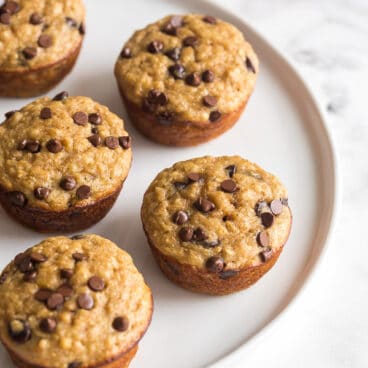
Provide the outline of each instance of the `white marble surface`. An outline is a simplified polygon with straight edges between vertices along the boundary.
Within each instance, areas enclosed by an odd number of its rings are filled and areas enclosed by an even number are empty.
[[[323,108],[327,111],[328,125],[335,139],[340,162],[342,185],[342,201],[337,228],[333,240],[319,269],[300,297],[273,331],[259,344],[254,347],[246,361],[240,367],[324,367],[342,368],[349,367],[368,367],[368,269],[367,265],[368,247],[366,243],[368,228],[364,222],[368,217],[368,110],[365,91],[368,80],[368,0],[226,0],[214,0],[238,14],[282,51],[303,75]]]

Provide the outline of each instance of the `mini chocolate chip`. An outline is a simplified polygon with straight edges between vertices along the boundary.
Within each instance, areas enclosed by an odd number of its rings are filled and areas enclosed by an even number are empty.
[[[72,118],[73,118],[74,123],[78,125],[83,126],[87,125],[88,121],[88,117],[86,113],[79,111],[74,114]]]
[[[72,296],[73,292],[73,290],[72,286],[67,283],[63,283],[65,284],[60,285],[56,290],[57,293],[61,294],[64,298],[68,298]]]
[[[175,118],[175,114],[173,112],[169,111],[164,111],[160,113],[159,113],[157,117],[157,120],[159,124],[169,126],[167,125],[171,125]]]
[[[23,276],[23,281],[27,282],[31,282],[35,281],[35,280],[37,276],[37,271],[35,270],[30,270],[32,271],[25,272]]]
[[[177,28],[181,27],[183,22],[183,18],[181,16],[175,15],[176,16],[172,16],[168,22],[161,28],[161,31],[167,34],[172,35],[176,35],[177,33]]]
[[[25,258],[26,259],[28,256],[28,252],[22,252],[18,254],[17,254],[14,259],[14,265],[18,268]]]
[[[9,25],[11,21],[11,15],[8,13],[4,13],[0,15],[0,23],[5,25]]]
[[[85,35],[86,31],[86,28],[84,22],[82,22],[79,27],[78,29],[80,34],[83,35]]]
[[[70,280],[69,279],[73,276],[73,270],[71,269],[61,269],[60,272],[60,277],[66,279]]]
[[[32,336],[31,330],[29,324],[25,321],[20,319],[16,319],[11,321],[10,321],[8,325],[8,332],[12,340],[13,340],[18,343],[25,343],[31,339],[31,334]]]
[[[217,23],[217,19],[215,17],[207,15],[208,16],[204,16],[202,19],[203,21],[212,25],[218,24]]]
[[[52,291],[52,290],[45,288],[41,288],[34,294],[34,298],[38,301],[42,302],[46,302],[47,300],[53,292]]]
[[[82,364],[82,363],[78,361],[73,361],[75,362],[72,362],[68,364],[68,368],[80,368]]]
[[[188,221],[189,217],[187,213],[185,211],[181,210],[178,210],[173,216],[173,222],[178,225],[181,225]]]
[[[193,173],[189,173],[187,176],[190,182],[197,182],[203,179],[203,176],[201,174],[192,172]]]
[[[20,6],[17,2],[13,1],[6,1],[4,5],[2,7],[3,10],[8,13],[12,15],[16,13],[20,10]]]
[[[150,43],[149,43],[147,47],[147,51],[154,54],[161,52],[163,49],[164,45],[161,41],[155,40]]]
[[[64,178],[60,181],[60,187],[65,190],[68,191],[69,191],[73,190],[76,186],[77,184],[75,179],[71,176],[68,176]]]
[[[227,193],[233,193],[238,190],[237,184],[231,179],[226,179],[228,180],[224,180],[221,184],[221,190]]]
[[[37,141],[27,140],[26,147],[25,145],[25,150],[26,150],[31,153],[36,153],[40,152],[41,148],[41,146],[39,142]]]
[[[247,57],[245,63],[248,71],[249,71],[255,74],[256,72],[255,67],[253,65],[252,60],[251,62],[250,58]]]
[[[130,136],[122,136],[120,137],[119,138],[119,142],[120,146],[124,149],[128,149],[131,148],[132,140]]]
[[[48,188],[44,187],[37,187],[34,191],[34,195],[36,199],[41,200],[47,199],[51,191]]]
[[[288,198],[282,198],[281,201],[284,206],[288,207]]]
[[[132,52],[130,48],[128,47],[124,47],[121,52],[120,55],[123,58],[131,58],[132,56]]]
[[[260,201],[256,203],[255,207],[255,211],[257,216],[260,217],[263,212],[268,211],[268,206],[266,201]]]
[[[264,247],[268,247],[269,243],[269,239],[268,235],[266,231],[262,231],[258,233],[256,239],[259,246]]]
[[[81,261],[87,260],[88,258],[85,254],[77,252],[76,252],[72,254],[73,259],[78,262]]]
[[[215,77],[214,73],[210,70],[207,70],[202,73],[202,78],[203,82],[208,83],[212,83],[214,81]]]
[[[183,39],[183,46],[186,47],[194,47],[198,45],[199,43],[199,41],[197,37],[193,36],[189,36]]]
[[[54,153],[58,153],[62,151],[63,150],[63,146],[61,142],[59,140],[55,139],[50,139],[46,144],[46,148],[47,148],[49,152]]]
[[[40,330],[45,333],[51,333],[55,331],[57,326],[57,322],[55,318],[44,318],[40,320],[39,326]]]
[[[67,16],[66,18],[65,16],[65,21],[68,25],[69,26],[73,28],[77,28],[78,24],[76,20],[72,18]]]
[[[11,110],[13,111],[9,111],[4,114],[6,119],[8,119],[13,116],[17,111],[18,113],[18,110]]]
[[[32,13],[29,19],[29,22],[33,25],[38,25],[42,23],[43,21],[43,20],[42,16],[38,13],[34,12],[36,13]]]
[[[200,85],[201,81],[201,79],[199,73],[195,72],[196,73],[192,73],[186,76],[185,81],[187,85],[193,86],[195,87]]]
[[[89,288],[94,291],[101,291],[105,288],[105,284],[104,280],[97,276],[92,276],[88,281],[87,283]]]
[[[178,63],[169,66],[168,70],[171,75],[176,79],[184,79],[185,75],[185,70],[184,66]]]
[[[55,310],[62,306],[64,303],[64,298],[62,294],[57,292],[54,292],[47,298],[46,305],[49,310]]]
[[[179,48],[172,48],[165,52],[165,55],[170,58],[170,59],[174,61],[178,61],[180,59],[181,49]]]
[[[182,228],[181,228],[178,234],[180,239],[183,241],[187,242],[192,240],[194,231],[193,230],[192,228],[188,227],[184,227]]]
[[[25,47],[22,52],[25,59],[29,60],[34,58],[37,54],[37,49],[33,47]]]
[[[65,91],[62,92],[56,95],[53,99],[55,101],[62,101],[68,98],[69,97],[69,93]]]
[[[216,105],[218,101],[216,97],[214,96],[204,96],[203,99],[203,104],[208,107],[212,107],[216,106]]]
[[[51,118],[52,116],[52,112],[50,108],[46,107],[42,109],[40,113],[40,118],[45,120]]]
[[[101,145],[102,141],[102,139],[99,134],[94,134],[92,135],[87,138],[92,145],[96,147],[100,145]]]
[[[88,119],[89,123],[90,123],[94,125],[100,125],[102,122],[102,118],[100,114],[96,113],[92,113],[88,115]]]
[[[94,301],[92,297],[88,294],[86,293],[82,293],[84,294],[80,294],[77,299],[77,303],[80,309],[90,310],[92,309],[94,305]]]
[[[188,184],[185,182],[174,182],[174,185],[177,190],[181,190],[186,188]]]
[[[236,171],[236,166],[234,165],[230,165],[226,167],[225,170],[228,171],[228,174],[231,179],[234,175]]]
[[[76,194],[77,198],[82,200],[84,199],[88,199],[90,197],[91,193],[91,189],[90,187],[86,185],[82,185],[77,189]]]
[[[105,138],[105,144],[108,148],[113,150],[119,147],[119,139],[116,137],[110,136]]]
[[[23,140],[19,142],[17,146],[17,150],[24,150],[27,144],[27,139],[23,139]]]
[[[218,273],[222,271],[224,267],[224,261],[222,257],[218,256],[215,256],[208,258],[206,262],[206,269],[211,272],[214,273]]]
[[[216,122],[220,119],[222,115],[219,111],[215,110],[216,111],[211,111],[210,115],[209,116],[209,120],[212,122]]]
[[[261,220],[264,227],[267,228],[271,227],[274,221],[274,217],[272,213],[268,212],[265,212],[261,214]]]
[[[31,261],[35,262],[36,263],[41,263],[46,262],[48,258],[44,255],[40,253],[32,252],[31,251],[30,256]]]
[[[272,259],[273,252],[272,248],[268,247],[268,248],[261,252],[260,255],[262,262],[267,262],[271,257]]]
[[[113,321],[112,326],[115,330],[119,332],[123,332],[127,330],[129,326],[129,320],[125,317],[115,317]]]
[[[214,210],[216,207],[214,203],[203,197],[200,197],[194,204],[196,208],[200,211],[204,213],[208,213]]]
[[[24,207],[27,203],[27,199],[25,195],[22,192],[18,191],[7,192],[7,196],[11,204],[12,204],[19,207]]]
[[[270,208],[271,210],[274,215],[279,215],[281,214],[283,209],[283,205],[281,201],[282,200],[276,199],[270,203]]]
[[[236,270],[223,270],[225,271],[221,271],[219,275],[220,279],[225,280],[226,280],[235,276],[240,272]]]
[[[24,273],[32,271],[36,268],[35,267],[32,261],[28,255],[27,255],[20,264],[19,263],[18,270],[22,273]]]
[[[38,46],[40,46],[42,48],[48,48],[52,46],[53,41],[51,36],[44,34],[38,38]]]
[[[205,240],[209,237],[207,235],[202,228],[197,228],[193,233],[193,235],[192,240],[195,241],[200,242]]]
[[[147,97],[150,104],[163,106],[167,104],[168,102],[167,96],[162,92],[156,89],[151,89],[149,92]]]
[[[98,132],[98,128],[94,127],[92,127],[91,132],[94,134],[98,134],[99,130]]]

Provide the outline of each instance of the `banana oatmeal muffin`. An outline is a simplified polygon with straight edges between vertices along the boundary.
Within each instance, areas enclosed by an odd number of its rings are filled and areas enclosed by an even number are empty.
[[[276,177],[266,172],[258,166],[238,156],[211,157],[207,156],[180,162],[158,174],[145,193],[141,213],[144,230],[154,256],[164,274],[171,280],[183,287],[197,292],[218,295],[228,294],[248,287],[254,283],[272,267],[278,258],[288,238],[291,227],[292,217],[287,198],[287,191]]]
[[[45,93],[62,80],[71,70],[76,61],[80,51],[85,32],[85,10],[82,0],[6,0],[0,7],[0,96],[15,97],[26,97],[35,96]]]
[[[118,196],[129,171],[132,159],[131,138],[124,129],[124,122],[105,107],[87,97],[69,97],[67,92],[61,92],[52,99],[46,97],[38,99],[19,110],[7,113],[5,122],[0,125],[0,202],[8,213],[23,224],[41,232],[56,231],[66,232],[79,230],[90,226],[102,219],[110,209]]]
[[[131,120],[142,133],[149,138],[162,144],[178,146],[191,146],[205,142],[220,135],[234,125],[245,107],[254,87],[258,71],[258,59],[252,47],[244,38],[243,34],[232,25],[214,17],[194,14],[168,16],[134,33],[123,48],[115,66],[115,74],[119,89]]]
[[[0,338],[15,365],[20,368],[126,368],[137,351],[138,343],[150,324],[153,308],[152,295],[142,276],[134,265],[130,256],[110,241],[97,235],[79,235],[71,238],[63,237],[50,238],[16,256],[0,275]]]

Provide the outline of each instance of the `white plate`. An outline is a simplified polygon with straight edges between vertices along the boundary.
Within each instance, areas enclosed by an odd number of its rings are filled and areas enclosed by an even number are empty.
[[[127,128],[134,138],[134,163],[126,184],[116,205],[107,217],[89,231],[109,238],[131,253],[138,267],[153,290],[155,305],[154,318],[131,367],[190,368],[209,366],[224,367],[233,366],[246,352],[247,343],[273,321],[295,297],[311,273],[325,246],[333,221],[337,196],[336,162],[332,143],[317,105],[303,82],[289,63],[261,37],[240,19],[224,10],[204,1],[142,0],[127,1],[115,0],[103,1],[87,0],[88,14],[88,32],[80,59],[72,74],[48,95],[53,96],[58,91],[67,90],[74,95],[87,95],[108,106],[116,113],[125,117],[113,76],[113,65],[121,47],[133,31],[169,13],[201,12],[219,17],[238,26],[253,45],[261,60],[261,68],[255,91],[243,116],[233,129],[210,143],[193,148],[167,148],[150,142],[137,133],[127,120]],[[227,297],[213,297],[198,295],[183,290],[172,284],[160,273],[149,251],[140,222],[139,211],[143,194],[149,183],[160,170],[177,161],[207,154],[215,155],[238,154],[256,162],[279,177],[289,189],[289,200],[294,216],[294,221],[291,236],[277,264],[264,278],[248,290]],[[44,236],[23,228],[11,220],[0,209],[0,267],[5,266],[15,254],[40,241]],[[0,99],[0,114],[23,106],[29,100]],[[2,348],[0,352],[0,367],[13,367]]]

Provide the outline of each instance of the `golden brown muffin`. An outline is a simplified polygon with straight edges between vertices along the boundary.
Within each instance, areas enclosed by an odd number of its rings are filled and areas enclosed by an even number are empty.
[[[26,97],[35,96],[45,93],[57,84],[70,72],[76,61],[80,51],[85,32],[85,10],[82,0],[11,0],[3,2],[0,9],[0,96],[15,97]]]
[[[120,92],[130,117],[137,128],[147,137],[162,144],[178,146],[190,146],[200,144],[218,136],[235,124],[246,105],[255,85],[258,69],[258,59],[250,44],[245,40],[242,33],[232,25],[214,17],[191,14],[183,16],[168,16],[134,33],[124,47],[115,65],[115,74]]]
[[[71,238],[63,237],[50,238],[18,255],[3,271],[0,278],[0,338],[15,364],[18,368],[100,368],[127,367],[134,356],[140,340],[149,326],[153,309],[151,291],[134,265],[130,256],[110,241],[97,235],[79,235]]]
[[[131,140],[124,128],[124,122],[105,107],[87,97],[68,97],[67,92],[62,92],[53,99],[45,98],[38,99],[20,110],[7,113],[5,122],[0,125],[0,202],[8,213],[23,224],[41,232],[56,231],[74,231],[86,228],[97,222],[105,216],[118,196],[129,171],[132,159]]]
[[[183,287],[197,292],[217,295],[228,294],[248,287],[254,283],[270,269],[276,261],[289,235],[292,219],[287,199],[287,191],[276,177],[266,172],[258,166],[238,156],[211,157],[207,156],[180,162],[158,174],[145,193],[141,213],[144,230],[154,255],[160,267],[168,278]]]

